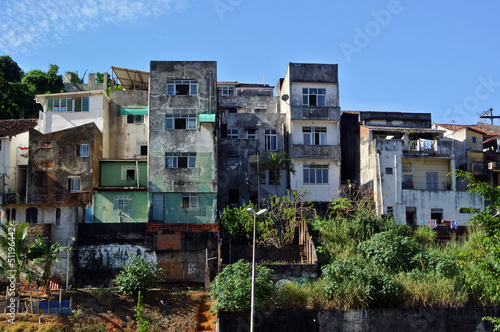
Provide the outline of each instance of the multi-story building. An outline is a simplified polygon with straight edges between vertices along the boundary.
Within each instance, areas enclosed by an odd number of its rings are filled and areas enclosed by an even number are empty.
[[[460,226],[464,225],[472,215],[460,207],[481,209],[485,205],[481,196],[457,190],[455,174],[456,167],[452,139],[442,137],[445,131],[431,128],[431,115],[422,113],[372,112],[359,112],[360,136],[360,184],[372,188],[378,214],[393,214],[396,222],[422,226],[421,220],[436,220],[439,225],[454,221]]]
[[[227,206],[240,206],[251,201],[257,205],[261,198],[266,198],[270,195],[284,195],[287,187],[287,175],[285,171],[281,171],[281,179],[278,183],[274,173],[267,170],[260,169],[260,162],[265,158],[269,158],[269,153],[273,152],[278,153],[286,151],[284,136],[284,125],[285,115],[279,112],[278,98],[273,95],[274,87],[264,84],[243,84],[236,82],[218,82],[218,115],[219,123],[218,138],[219,164],[218,169],[219,187],[218,194],[219,212]]]
[[[334,64],[317,64],[289,63],[285,77],[279,81],[277,94],[280,99],[280,112],[287,115],[285,127],[287,131],[289,155],[295,168],[295,173],[290,175],[290,189],[295,190],[303,187],[309,190],[309,199],[318,202],[328,202],[338,197],[341,176],[340,123],[339,89],[338,84],[338,66]]]
[[[0,120],[0,204],[2,204],[2,221],[12,221],[17,220],[17,211],[16,204],[26,203],[27,170],[29,151],[29,130],[33,128],[37,125],[37,120]]]

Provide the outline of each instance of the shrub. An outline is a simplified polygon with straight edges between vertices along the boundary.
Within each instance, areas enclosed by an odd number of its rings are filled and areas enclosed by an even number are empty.
[[[244,262],[243,260],[240,260],[233,264],[226,266],[222,272],[213,280],[210,289],[211,296],[216,300],[215,304],[211,306],[211,311],[244,311],[250,309],[251,301],[251,294],[252,268],[251,263]],[[256,265],[255,296],[255,304],[256,308],[260,308],[274,296],[275,292],[275,288],[272,282],[272,277],[273,271],[267,267]]]
[[[436,232],[430,227],[424,226],[419,226],[415,231],[413,236],[417,242],[418,243],[423,246],[427,246],[433,244],[435,240],[436,236]]]
[[[415,266],[415,262],[414,257],[419,251],[418,245],[413,238],[401,236],[392,231],[388,231],[376,234],[368,240],[359,244],[358,248],[364,253],[370,263],[379,268],[391,273],[403,272],[412,270]]]
[[[133,295],[138,294],[139,291],[143,291],[155,285],[160,279],[157,277],[164,271],[160,268],[157,268],[157,264],[152,262],[146,262],[143,257],[136,254],[133,257],[129,252],[130,263],[126,265],[122,265],[123,269],[118,274],[114,281],[115,285],[118,287],[119,291],[123,292],[127,295]]]
[[[250,201],[250,204],[239,207],[231,208],[225,207],[220,218],[222,227],[228,236],[236,240],[241,240],[246,239],[251,237],[253,232],[253,215],[248,212],[247,208],[256,208]]]
[[[382,304],[391,302],[391,299],[399,294],[399,285],[388,275],[375,269],[360,258],[351,257],[337,260],[322,268],[322,277],[328,281],[324,291],[335,304],[342,309],[361,308],[365,308],[371,303]]]

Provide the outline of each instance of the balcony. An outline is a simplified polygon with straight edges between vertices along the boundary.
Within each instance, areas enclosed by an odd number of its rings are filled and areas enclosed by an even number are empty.
[[[2,196],[2,204],[4,205],[15,204],[19,204],[21,201],[21,197],[16,193],[3,193]]]
[[[403,152],[405,156],[413,156],[417,157],[425,155],[435,155],[448,156],[452,154],[452,142],[447,140],[435,140],[419,139],[417,140],[410,140],[408,145],[403,144]]]
[[[340,121],[340,107],[332,107],[310,106],[291,106],[291,120],[319,120]]]
[[[296,145],[292,145],[291,154],[291,158],[296,159],[327,159],[340,160],[341,158],[340,145],[308,145],[298,144]]]
[[[489,162],[487,163],[488,167],[488,170],[495,171],[500,171],[500,162]]]

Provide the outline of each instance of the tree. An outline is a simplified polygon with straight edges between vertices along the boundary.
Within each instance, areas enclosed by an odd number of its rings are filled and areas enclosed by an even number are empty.
[[[1,77],[7,82],[15,82],[20,83],[23,75],[23,73],[21,69],[16,62],[12,60],[11,56],[7,56],[3,55],[5,56],[0,56],[0,77]]]
[[[66,74],[71,74],[71,82],[69,83],[76,84],[83,84],[86,72],[88,71],[86,69],[85,71],[81,78],[80,78],[77,70],[73,71],[67,71]]]
[[[44,270],[41,281],[43,287],[46,287],[48,294],[50,294],[50,290],[49,283],[51,275],[51,265],[52,261],[59,262],[58,254],[63,252],[72,251],[75,249],[70,247],[61,246],[59,241],[52,243],[50,241],[46,241],[38,234],[34,244],[30,249],[28,254],[28,258],[33,260],[34,263],[44,263]]]
[[[36,94],[57,93],[63,91],[64,87],[62,75],[58,75],[59,67],[54,64],[50,64],[47,72],[37,69],[29,71],[23,78],[22,82],[28,84],[31,90]]]
[[[146,261],[143,257],[136,254],[133,256],[128,252],[130,263],[122,266],[124,268],[119,273],[115,279],[114,282],[121,292],[123,292],[127,295],[135,295],[142,291],[146,290],[154,285],[161,280],[158,276],[164,271],[160,268],[158,268],[156,263]]]
[[[0,258],[0,267],[4,273],[10,270],[15,270],[16,285],[19,284],[21,272],[24,272],[29,261],[28,252],[29,249],[27,239],[28,223],[23,223],[9,223],[0,225],[1,232],[0,237],[0,248],[2,252],[2,256]]]
[[[294,167],[287,153],[283,151],[279,153],[275,152],[267,152],[264,157],[260,163],[261,170],[268,170],[274,177],[276,188],[276,196],[277,194],[279,197],[278,186],[281,180],[281,171],[287,171],[293,174],[295,173]]]

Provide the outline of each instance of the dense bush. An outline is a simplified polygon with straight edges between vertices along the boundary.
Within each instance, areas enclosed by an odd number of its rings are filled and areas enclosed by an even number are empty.
[[[210,288],[210,293],[215,302],[211,309],[213,311],[244,311],[250,309],[251,301],[251,295],[252,267],[251,263],[244,262],[242,259],[237,262],[227,266],[224,269],[213,281]],[[275,287],[272,282],[272,277],[273,271],[267,267],[256,265],[255,294],[255,304],[256,308],[260,308],[271,300],[275,292]]]
[[[359,244],[358,248],[366,257],[369,263],[390,273],[404,272],[412,270],[415,266],[414,256],[419,252],[419,247],[413,238],[402,236],[393,231],[388,231],[374,234],[370,239]]]
[[[123,268],[114,280],[115,285],[118,287],[119,291],[123,292],[127,295],[133,295],[138,294],[139,291],[143,291],[154,286],[160,279],[157,277],[163,272],[161,268],[157,268],[157,264],[150,262],[146,262],[143,257],[136,254],[133,256],[128,252],[130,263],[122,266]]]

